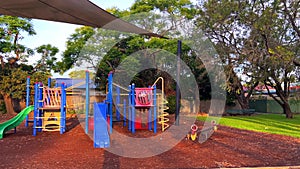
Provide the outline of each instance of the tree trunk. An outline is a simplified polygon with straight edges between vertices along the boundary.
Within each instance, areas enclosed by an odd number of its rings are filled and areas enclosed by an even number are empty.
[[[11,96],[7,95],[3,95],[4,103],[5,101],[6,112],[10,114],[16,114],[16,112],[15,112],[13,107],[12,100]]]
[[[285,100],[283,105],[282,103],[283,112],[286,116],[286,118],[293,118],[293,114],[290,107],[289,103],[286,101]]]
[[[238,102],[240,105],[242,109],[249,109],[249,99],[240,95],[237,95],[236,93],[236,97],[238,101]]]

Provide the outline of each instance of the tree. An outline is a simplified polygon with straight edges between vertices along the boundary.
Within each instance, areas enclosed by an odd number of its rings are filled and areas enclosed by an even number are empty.
[[[85,67],[91,67],[97,70],[97,77],[101,77],[98,80],[99,86],[105,86],[107,75],[110,71],[115,71],[119,64],[125,60],[130,55],[135,53],[135,52],[144,50],[147,52],[151,51],[151,57],[155,58],[155,54],[164,50],[168,51],[171,53],[176,54],[177,50],[177,41],[175,38],[179,38],[184,35],[179,30],[186,30],[177,28],[182,27],[184,22],[192,19],[196,11],[192,3],[188,0],[173,1],[137,0],[132,6],[129,11],[121,11],[115,8],[108,10],[128,21],[138,26],[153,32],[174,38],[173,40],[146,37],[142,36],[132,35],[124,33],[99,29],[95,29],[93,35],[84,44],[80,52],[76,52],[76,57],[64,57],[64,59],[71,59],[73,64],[76,62]],[[144,70],[135,77],[133,82],[142,86],[146,86],[152,83],[158,76],[164,76],[169,87],[168,91],[172,91],[174,94],[174,81],[163,71]],[[182,59],[188,63],[198,80],[206,83],[208,80],[208,76],[204,72],[204,68],[202,62],[199,60],[195,60],[195,56],[188,47],[184,46]],[[147,64],[139,61],[134,58],[130,58],[130,70],[137,69],[140,65]],[[206,87],[201,89],[201,91],[208,93],[210,92],[210,85],[202,85]],[[84,43],[74,41],[74,46],[79,46]],[[67,51],[75,51],[73,46],[67,47]],[[156,51],[147,50],[152,48],[161,49]],[[163,67],[165,63],[157,63]],[[176,70],[174,66],[167,68]],[[150,57],[148,61],[154,61]],[[87,37],[87,35],[81,35],[79,36]],[[202,95],[200,96],[210,97],[207,95]],[[131,71],[127,71],[129,74]]]
[[[33,28],[33,25],[31,24],[29,19],[22,19],[17,17],[9,16],[0,16],[0,54],[1,68],[4,69],[6,65],[4,64],[8,63],[10,68],[15,67],[17,66],[17,62],[21,60],[21,61],[33,53],[33,51],[25,46],[21,44],[19,44],[19,40],[23,39],[21,33],[28,33],[28,35],[32,35],[36,34]]]
[[[293,118],[288,101],[289,95],[289,85],[293,80],[293,72],[295,68],[292,63],[297,55],[297,42],[299,38],[296,37],[292,26],[288,21],[287,16],[283,11],[283,5],[281,1],[254,1],[248,2],[247,0],[241,1],[224,1],[220,2],[211,0],[202,4],[198,21],[199,26],[205,30],[207,34],[215,43],[225,66],[226,73],[228,77],[227,84],[227,89],[235,91],[242,108],[247,108],[242,101],[249,98],[255,86],[260,82],[264,84],[275,88],[277,97],[269,92],[269,95],[277,101],[282,107],[287,118]],[[240,68],[244,72],[244,76],[248,76],[250,80],[250,89],[245,99],[244,95],[241,80],[237,75],[236,68]]]
[[[40,54],[41,54],[41,59],[37,61],[37,64],[35,69],[42,71],[49,72],[55,67],[55,63],[57,59],[55,56],[59,51],[59,49],[58,48],[53,46],[49,44],[45,45],[42,45],[36,48],[36,52]]]
[[[15,113],[21,111],[20,101],[24,101],[26,89],[26,80],[27,76],[32,76],[32,84],[37,81],[42,82],[46,82],[50,74],[45,72],[36,72],[33,67],[33,66],[25,64],[27,60],[27,58],[33,54],[33,50],[19,43],[23,38],[22,34],[26,33],[29,35],[35,35],[35,32],[31,23],[29,19],[15,17],[9,16],[0,16],[0,59],[1,63],[0,70],[0,94],[4,101],[7,113]]]
[[[19,62],[24,62],[29,55],[33,54],[33,50],[32,50],[21,44],[19,44],[19,40],[23,38],[21,33],[26,33],[34,36],[35,32],[32,25],[29,19],[24,19],[16,17],[8,16],[0,16],[0,59],[1,63],[0,72],[0,93],[4,100],[7,112],[9,113],[13,113],[15,112],[13,108],[16,107],[12,99],[20,99],[22,95],[23,79],[26,80],[26,73],[24,73],[24,70],[32,69],[33,68],[24,64],[19,64]]]
[[[75,70],[73,71],[68,74],[70,78],[79,79],[85,79],[86,77],[86,71],[84,70]],[[89,73],[90,75],[89,74],[90,78],[90,79],[94,79],[95,78],[95,74],[91,72]]]
[[[196,14],[197,10],[193,4],[190,0],[159,0],[161,1],[153,0],[136,0],[134,4],[130,8],[129,14],[139,14],[140,17],[136,17],[132,18],[135,20],[133,23],[138,25],[143,28],[155,32],[164,36],[169,36],[173,38],[179,37],[183,35],[176,30],[184,25],[185,21],[194,19],[194,17]],[[128,12],[125,13],[128,14]]]
[[[246,1],[224,1],[220,2],[218,1],[210,0],[200,4],[199,10],[199,16],[196,23],[205,33],[211,40],[216,46],[215,47],[223,63],[224,68],[227,79],[225,87],[229,93],[234,93],[235,97],[237,98],[238,102],[243,109],[249,108],[249,100],[255,87],[259,84],[259,79],[253,77],[250,81],[243,81],[236,71],[238,69],[242,70],[244,75],[252,68],[252,64],[247,64],[247,59],[244,54],[243,48],[244,44],[247,39],[247,35],[250,31],[251,26],[246,23],[246,20],[251,16],[249,12],[250,11],[250,7]],[[249,90],[246,93],[243,89],[243,83],[247,84]]]
[[[290,94],[290,85],[295,79],[294,73],[297,68],[294,66],[293,62],[298,54],[299,48],[298,46],[299,38],[295,32],[293,25],[289,23],[287,16],[283,9],[284,4],[280,1],[271,1],[269,2],[264,2],[254,3],[253,6],[261,10],[255,14],[259,17],[252,21],[253,25],[252,31],[247,46],[255,46],[255,50],[251,51],[259,53],[261,58],[251,58],[251,63],[257,67],[256,69],[261,76],[261,80],[266,86],[270,86],[276,89],[276,94],[268,92],[271,97],[283,108],[283,111],[287,118],[293,118],[289,102]]]
[[[67,48],[63,53],[63,57],[62,61],[58,62],[57,63],[57,67],[55,71],[56,72],[63,73],[73,67],[76,63],[82,59],[82,58],[78,57],[80,56],[80,53],[86,42],[91,36],[95,33],[93,28],[88,26],[82,26],[84,27],[77,28],[73,34],[69,37],[66,43],[67,47]]]
[[[282,8],[283,12],[286,16],[287,19],[292,27],[292,28],[294,31],[290,33],[295,34],[298,36],[298,40],[300,37],[300,25],[298,21],[300,14],[300,10],[299,12],[300,6],[299,0],[281,0],[282,4],[280,5],[284,6]],[[300,66],[300,63],[299,56],[295,58],[294,61],[293,61],[296,66]],[[299,44],[299,39],[298,42]]]

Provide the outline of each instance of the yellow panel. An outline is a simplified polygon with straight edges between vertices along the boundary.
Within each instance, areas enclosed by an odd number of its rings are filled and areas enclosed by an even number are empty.
[[[45,112],[44,115],[42,125],[43,123],[42,129],[43,127],[43,131],[59,131],[60,127],[60,112]]]

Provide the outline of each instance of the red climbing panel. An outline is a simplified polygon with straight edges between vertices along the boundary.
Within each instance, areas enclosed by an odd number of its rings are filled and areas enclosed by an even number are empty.
[[[136,102],[135,106],[138,107],[148,107],[153,106],[153,88],[135,88],[135,104]]]

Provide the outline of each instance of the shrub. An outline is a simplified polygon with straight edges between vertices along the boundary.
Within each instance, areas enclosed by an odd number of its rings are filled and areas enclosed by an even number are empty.
[[[1,101],[0,99],[0,113],[4,114],[7,113],[4,101]]]
[[[171,96],[167,96],[167,97],[168,104],[166,105],[170,108],[166,111],[170,114],[174,114],[176,111],[176,96],[172,95]]]

